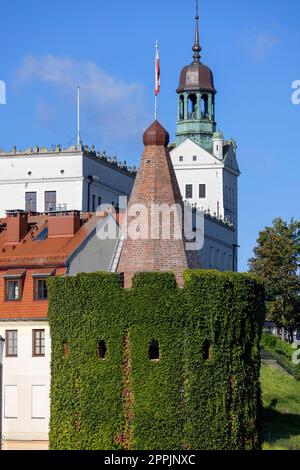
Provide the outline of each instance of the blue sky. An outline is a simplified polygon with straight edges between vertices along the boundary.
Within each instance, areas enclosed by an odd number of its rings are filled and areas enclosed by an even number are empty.
[[[0,79],[7,83],[7,106],[0,106],[0,148],[43,146],[60,143],[66,146],[76,135],[76,82],[82,85],[82,135],[85,142],[106,150],[131,164],[138,164],[142,148],[142,132],[153,119],[153,80],[155,39],[160,39],[162,85],[159,100],[159,119],[173,137],[175,133],[177,102],[176,89],[181,68],[191,62],[194,27],[194,0],[111,1],[95,0],[0,0]],[[245,270],[259,231],[277,216],[299,218],[299,191],[300,155],[299,146],[300,107],[291,103],[291,85],[294,80],[300,80],[300,3],[296,0],[214,0],[200,0],[200,32],[203,62],[212,68],[218,93],[216,110],[218,125],[227,138],[233,137],[238,141],[239,162],[242,173],[240,180],[240,269]]]

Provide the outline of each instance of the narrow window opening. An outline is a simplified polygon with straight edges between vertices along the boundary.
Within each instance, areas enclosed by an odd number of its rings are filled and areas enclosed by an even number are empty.
[[[213,355],[213,351],[211,343],[210,344],[209,340],[206,340],[204,344],[203,353],[203,357],[205,361],[207,361],[211,360]]]
[[[160,354],[159,345],[158,341],[154,340],[152,340],[150,344],[149,351],[149,359],[152,361],[159,361],[160,359]]]
[[[97,357],[100,359],[104,360],[106,358],[107,350],[105,342],[102,340],[103,341],[99,341],[97,349]]]
[[[181,95],[180,100],[180,107],[179,118],[180,120],[184,120],[184,97],[185,96]]]
[[[193,197],[193,185],[186,185],[186,199],[192,199]]]
[[[63,353],[65,358],[67,358],[69,354],[69,346],[67,342],[64,342],[63,345]]]
[[[199,187],[199,198],[201,199],[205,199],[206,197],[206,184],[200,184]]]
[[[201,114],[202,118],[207,119],[208,117],[208,97],[207,95],[203,95],[201,99]]]
[[[188,101],[188,118],[191,119],[196,119],[197,117],[197,96],[193,94],[189,96]]]

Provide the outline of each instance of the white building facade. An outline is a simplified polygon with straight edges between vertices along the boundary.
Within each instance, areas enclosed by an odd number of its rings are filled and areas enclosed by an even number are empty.
[[[0,322],[0,337],[5,338],[8,332],[14,332],[16,357],[8,357],[8,344],[4,344],[4,349],[2,371],[2,433],[3,441],[24,441],[28,440],[35,441],[48,441],[50,410],[49,402],[50,392],[50,356],[51,352],[49,326],[47,321],[32,322],[27,320],[26,322]],[[34,331],[43,331],[44,355],[39,357],[33,357],[32,350],[33,346],[32,339]]]
[[[116,249],[117,239],[100,240],[97,235],[97,230],[106,230],[109,225],[113,227],[118,238],[119,230],[113,215],[82,214],[80,227],[75,221],[73,226],[66,220],[80,215],[58,214],[54,213],[50,216],[28,216],[28,230],[20,235],[20,242],[15,245],[6,244],[10,238],[10,224],[6,218],[5,228],[0,226],[0,290],[0,439],[5,448],[11,441],[48,441],[50,412],[51,352],[50,327],[47,319],[48,307],[48,297],[46,282],[51,276],[72,275],[99,271],[108,272]],[[19,228],[14,227],[15,233],[20,234]],[[53,219],[54,223],[49,223],[49,219]]]
[[[18,152],[15,148],[10,152],[0,151],[0,218],[5,216],[5,211],[18,209],[41,213],[58,209],[69,210],[77,210],[85,212],[94,212],[102,203],[111,204],[117,207],[120,196],[130,196],[135,177],[136,171],[127,167],[126,163],[122,164],[93,149],[81,146],[64,149],[57,147],[53,150],[36,148]]]
[[[222,150],[222,157],[213,155],[198,144],[188,138],[171,151],[171,157],[182,195],[185,203],[204,213],[204,247],[199,253],[200,266],[204,269],[215,269],[223,271],[236,271],[238,266],[237,250],[238,246],[238,178],[240,174],[233,145],[224,141],[220,143]]]

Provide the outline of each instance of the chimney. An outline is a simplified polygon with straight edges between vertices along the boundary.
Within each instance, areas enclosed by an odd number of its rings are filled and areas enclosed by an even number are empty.
[[[28,213],[20,210],[15,210],[13,211],[7,211],[6,216],[6,244],[14,245],[15,244],[19,244],[22,240],[28,233]]]
[[[80,211],[71,211],[69,212],[63,212],[51,213],[48,219],[48,238],[70,238],[74,236],[81,226]]]

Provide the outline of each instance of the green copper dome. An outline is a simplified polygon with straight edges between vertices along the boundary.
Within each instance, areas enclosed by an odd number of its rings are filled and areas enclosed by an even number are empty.
[[[213,139],[224,139],[223,133],[221,131],[217,130],[213,135]]]

